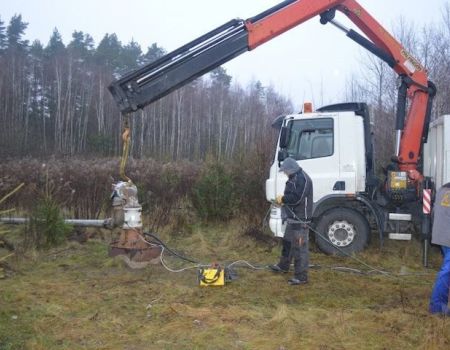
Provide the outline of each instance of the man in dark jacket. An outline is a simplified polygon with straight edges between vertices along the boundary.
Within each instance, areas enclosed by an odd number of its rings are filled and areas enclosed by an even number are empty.
[[[275,272],[288,272],[292,258],[294,261],[294,277],[288,280],[289,285],[296,285],[308,283],[309,251],[309,237],[308,225],[310,222],[312,214],[313,196],[313,185],[311,179],[299,165],[295,159],[289,157],[284,160],[280,168],[280,172],[284,172],[288,177],[283,196],[277,197],[277,203],[282,206],[282,214],[283,222],[286,222],[286,228],[282,243],[282,250],[279,264],[269,266]]]
[[[441,246],[443,256],[443,260],[441,268],[437,276],[430,300],[429,311],[434,314],[438,314],[450,316],[450,310],[448,306],[449,296],[450,274],[450,197],[450,183],[447,183],[440,188],[437,193],[433,210],[433,218],[432,243]]]

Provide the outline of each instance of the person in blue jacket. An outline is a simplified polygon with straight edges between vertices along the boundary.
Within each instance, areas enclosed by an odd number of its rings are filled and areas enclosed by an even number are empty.
[[[430,300],[429,311],[434,314],[450,316],[450,310],[448,305],[449,297],[450,273],[450,183],[447,183],[440,188],[437,193],[433,210],[433,216],[432,243],[435,244],[440,245],[443,256],[443,260],[440,271],[437,275]]]
[[[278,264],[269,266],[273,272],[288,272],[292,259],[294,262],[294,277],[288,280],[289,285],[298,285],[308,283],[309,251],[309,231],[308,226],[311,221],[313,201],[313,185],[311,180],[307,173],[300,167],[295,159],[288,157],[283,162],[279,170],[288,176],[283,196],[278,196],[276,202],[281,206],[283,222],[287,223],[283,239],[281,256]]]

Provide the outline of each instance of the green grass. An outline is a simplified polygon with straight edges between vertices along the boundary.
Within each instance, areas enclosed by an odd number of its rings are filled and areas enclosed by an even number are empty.
[[[323,266],[310,271],[310,284],[299,287],[288,286],[286,282],[289,275],[278,275],[265,271],[238,269],[239,279],[222,287],[198,287],[195,269],[179,273],[169,273],[160,265],[150,266],[142,270],[131,270],[119,260],[107,258],[107,245],[99,240],[82,245],[71,243],[66,246],[16,261],[8,261],[17,271],[13,276],[0,281],[0,349],[272,349],[445,349],[450,347],[450,321],[427,314],[428,299],[440,260],[437,253],[433,252],[430,271],[421,267],[420,247],[417,242],[386,242],[382,251],[375,245],[358,257],[372,265],[397,273],[404,270],[416,274],[397,278],[375,275],[360,275],[332,270],[324,266],[346,266],[365,269],[349,259],[324,256],[312,246],[311,263]],[[236,222],[226,225],[193,227],[191,235],[172,235],[162,232],[161,237],[177,250],[206,262],[245,259],[255,263],[271,263],[277,260],[279,246],[273,248],[242,235],[242,230]],[[166,261],[173,267],[187,266],[169,256]]]

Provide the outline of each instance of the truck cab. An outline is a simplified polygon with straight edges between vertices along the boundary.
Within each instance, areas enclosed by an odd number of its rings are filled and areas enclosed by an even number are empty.
[[[362,249],[368,242],[371,233],[365,232],[360,234],[356,231],[358,223],[362,230],[368,230],[369,223],[361,214],[361,205],[356,204],[359,197],[367,197],[371,190],[374,177],[373,172],[373,156],[369,115],[367,106],[362,103],[346,103],[323,107],[313,112],[306,109],[303,113],[286,115],[279,118],[275,121],[273,126],[280,129],[280,135],[277,144],[278,151],[270,168],[269,177],[266,182],[266,199],[273,203],[276,197],[283,194],[287,178],[285,174],[278,171],[283,160],[288,156],[297,160],[299,165],[307,172],[313,181],[314,194],[314,209],[313,216],[315,224],[321,223],[323,217],[338,210],[345,213],[350,213],[348,218],[343,217],[333,222],[327,231],[334,230],[333,234],[328,234],[330,241],[336,246],[354,251],[353,245],[357,245],[356,251]],[[282,221],[280,207],[272,204],[269,226],[276,237],[283,237],[285,226]],[[363,242],[355,242],[361,238]],[[354,216],[359,223],[354,222]]]

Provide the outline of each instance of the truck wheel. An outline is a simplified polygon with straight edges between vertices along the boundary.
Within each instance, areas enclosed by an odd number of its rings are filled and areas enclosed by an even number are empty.
[[[315,241],[321,251],[327,254],[345,256],[341,251],[349,254],[362,251],[368,244],[370,240],[370,228],[366,219],[359,213],[351,209],[342,208],[332,209],[326,212],[321,216],[315,229]],[[337,246],[339,250],[335,248]]]

